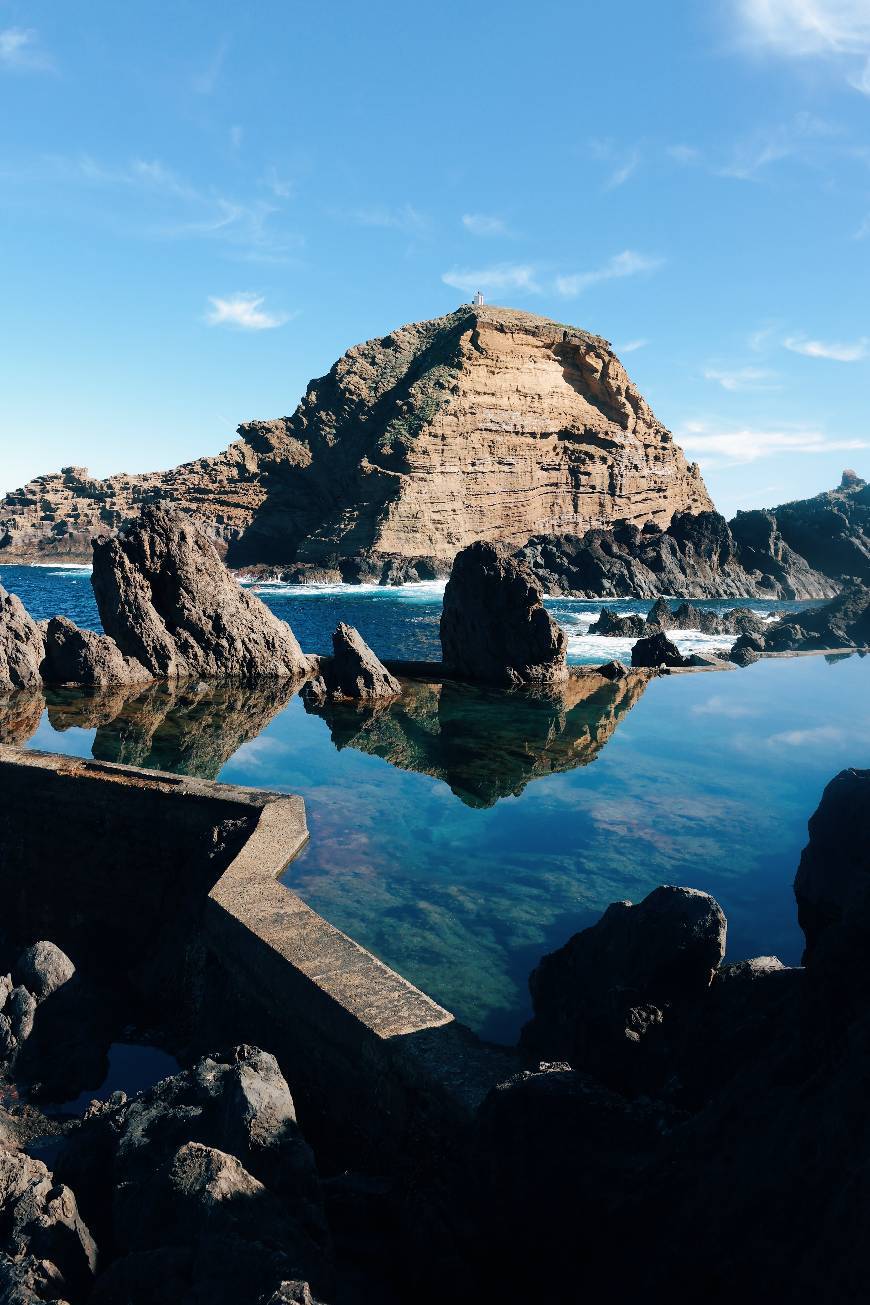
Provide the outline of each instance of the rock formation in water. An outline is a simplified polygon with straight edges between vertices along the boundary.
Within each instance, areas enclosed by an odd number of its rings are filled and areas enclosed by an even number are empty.
[[[645,617],[635,614],[622,615],[611,609],[603,608],[597,620],[589,628],[589,633],[609,637],[635,638],[653,633],[653,627],[665,630],[697,630],[706,634],[739,634],[762,631],[766,622],[761,615],[745,607],[737,607],[720,613],[700,608],[685,601],[673,609],[667,599],[659,598]]]
[[[685,598],[752,597],[783,599],[830,597],[837,592],[838,580],[815,570],[778,535],[774,513],[744,513],[729,524],[718,512],[708,511],[677,513],[665,530],[651,522],[639,530],[635,524],[618,525],[610,530],[591,529],[582,536],[533,536],[517,553],[537,577],[547,593],[592,598],[656,597],[676,594]]]
[[[512,693],[508,704],[502,691],[449,680],[437,683],[406,682],[400,699],[364,710],[346,703],[319,702],[306,696],[306,710],[325,719],[336,748],[350,747],[383,758],[398,768],[430,775],[443,781],[468,807],[487,808],[507,796],[518,796],[532,781],[592,763],[646,688],[650,676],[641,671],[576,668],[562,684],[547,693],[523,690]]]
[[[96,687],[126,686],[147,683],[155,677],[134,658],[124,656],[115,641],[108,636],[81,629],[66,617],[54,617],[47,624],[45,635],[45,656],[40,668],[43,683],[54,685],[75,685]]]
[[[306,685],[306,693],[316,699],[345,700],[365,703],[390,699],[401,693],[401,684],[384,666],[353,627],[341,621],[332,635],[333,653],[332,658],[320,658],[320,674]]]
[[[144,507],[139,520],[119,537],[94,540],[92,583],[103,628],[125,656],[141,664],[154,679],[208,678],[303,677],[312,669],[310,661],[302,652],[289,626],[273,615],[256,596],[240,587],[221,562],[212,544],[194,523],[176,510],[163,507]]]
[[[240,439],[224,453],[160,473],[95,480],[76,466],[29,483],[0,504],[0,557],[89,556],[91,535],[113,533],[148,503],[165,501],[198,518],[234,565],[290,564],[352,579],[415,578],[446,570],[457,550],[478,539],[522,543],[533,534],[578,533],[616,521],[667,525],[674,512],[707,510],[712,506],[701,478],[633,385],[606,340],[519,310],[466,305],[443,318],[408,326],[349,350],[324,377],[313,380],[293,416],[239,426]]]
[[[44,652],[43,634],[38,624],[30,617],[17,595],[9,594],[0,586],[0,690],[31,689],[40,685],[40,666]]]
[[[527,568],[499,547],[483,542],[470,545],[456,555],[444,595],[440,626],[443,662],[452,673],[471,680],[508,687],[557,684],[567,673],[567,637],[544,607],[542,590]]]
[[[800,921],[806,935],[805,969],[789,968],[770,956],[721,965],[724,917],[707,895],[662,887],[635,908],[619,904],[540,965],[531,979],[536,1016],[524,1035],[530,1069],[494,1090],[484,1107],[474,1157],[479,1244],[488,1263],[509,1266],[498,1282],[541,1299],[571,1299],[580,1280],[588,1297],[624,1303],[660,1298],[662,1283],[673,1301],[787,1299],[799,1305],[862,1299],[867,1285],[862,1243],[870,1207],[866,1180],[870,1154],[863,1086],[870,1057],[870,983],[866,962],[870,929],[870,771],[845,771],[830,783],[814,816],[795,885]],[[535,1247],[535,1258],[520,1265],[513,1251],[518,1244]]]
[[[687,665],[687,660],[672,641],[668,639],[663,630],[659,629],[637,641],[633,646],[631,652],[631,665],[636,668],[682,667]]]
[[[848,585],[828,604],[791,613],[759,630],[746,632],[733,646],[730,657],[743,666],[765,652],[811,652],[844,648],[870,648],[870,587],[857,581]]]

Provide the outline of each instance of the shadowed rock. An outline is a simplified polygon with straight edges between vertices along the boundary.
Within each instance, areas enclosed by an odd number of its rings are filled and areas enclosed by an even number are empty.
[[[478,541],[457,554],[445,592],[440,627],[444,663],[456,673],[473,680],[507,687],[556,684],[564,680],[567,673],[567,637],[543,606],[541,588],[526,567],[494,545]]]
[[[631,662],[633,667],[657,668],[662,667],[681,667],[686,664],[686,660],[675,645],[667,637],[663,631],[659,631],[637,641],[631,651]]]
[[[45,657],[41,666],[42,679],[46,684],[93,686],[121,686],[150,682],[154,677],[138,661],[123,654],[114,640],[103,634],[81,629],[65,617],[57,616],[48,621],[45,638]]]
[[[0,689],[29,689],[38,687],[41,683],[40,670],[44,649],[43,634],[39,626],[30,616],[17,596],[8,593],[0,586]]]
[[[742,635],[732,648],[731,659],[742,665],[753,653],[772,652],[796,652],[870,646],[870,588],[855,580],[846,586],[831,602],[819,607],[793,612],[760,630]]]
[[[307,686],[311,697],[364,702],[368,702],[392,698],[401,693],[401,684],[383,665],[355,629],[341,621],[332,636],[333,654],[332,659],[322,659],[320,665],[321,675]]]
[[[311,668],[288,625],[274,616],[257,597],[241,588],[222,564],[212,543],[191,520],[172,508],[144,507],[140,519],[119,538],[94,540],[93,587],[103,627],[126,656],[138,660],[154,678],[302,678]]]
[[[863,967],[857,945],[860,935],[870,937],[870,770],[849,769],[840,773],[827,785],[820,804],[809,823],[810,840],[802,855],[794,885],[799,922],[806,939],[804,963],[808,965],[818,958],[839,956],[844,962],[851,950],[851,963],[844,967],[844,977]]]
[[[88,1229],[80,1217],[75,1196],[68,1187],[56,1184],[43,1163],[19,1151],[0,1149],[0,1224],[3,1230],[2,1264],[0,1268],[0,1288],[6,1287],[1,1299],[12,1302],[62,1299],[81,1300],[92,1282],[97,1262],[97,1248]],[[44,1295],[36,1294],[42,1283],[49,1283],[55,1290]],[[14,1295],[9,1284],[23,1293]]]

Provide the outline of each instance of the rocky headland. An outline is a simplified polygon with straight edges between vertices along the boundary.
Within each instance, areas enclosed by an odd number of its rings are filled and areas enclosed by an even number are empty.
[[[708,510],[712,506],[696,465],[689,465],[670,432],[657,420],[606,341],[586,332],[517,310],[467,305],[444,317],[405,327],[349,350],[324,377],[314,380],[292,416],[241,425],[238,441],[222,454],[160,473],[94,479],[78,466],[38,478],[6,497],[0,508],[0,558],[89,558],[92,535],[113,535],[148,503],[166,502],[196,518],[233,566],[280,565],[348,580],[422,578],[447,570],[457,550],[478,539],[521,544],[532,535],[574,533],[620,521],[667,525],[675,512]]]

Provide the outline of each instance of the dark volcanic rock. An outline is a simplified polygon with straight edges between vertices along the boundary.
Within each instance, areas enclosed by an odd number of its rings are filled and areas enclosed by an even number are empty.
[[[654,668],[663,666],[672,667],[683,667],[687,661],[661,629],[655,633],[641,639],[633,646],[631,657],[633,667],[641,667]]]
[[[74,1194],[66,1187],[55,1182],[43,1163],[19,1151],[0,1148],[0,1227],[3,1236],[2,1259],[0,1263],[0,1287],[5,1285],[10,1293],[1,1295],[4,1301],[16,1301],[13,1290],[19,1292],[18,1300],[82,1299],[92,1280],[97,1265],[97,1249],[88,1229],[80,1217]]]
[[[732,649],[732,659],[743,656],[747,652],[794,652],[870,646],[870,588],[855,580],[846,586],[831,602],[822,606],[790,613],[779,621],[765,626],[762,631],[742,636]]]
[[[659,887],[634,907],[626,901],[612,904],[596,925],[574,936],[561,950],[544,957],[529,979],[535,1017],[523,1030],[522,1046],[532,1059],[567,1060],[573,1067],[590,1072],[611,1085],[632,1086],[638,1077],[640,1058],[648,1053],[643,1041],[652,1032],[653,1040],[672,1006],[682,1007],[706,993],[725,951],[726,920],[712,896],[686,888]]]
[[[331,659],[320,659],[321,676],[306,687],[316,697],[351,701],[370,702],[393,698],[402,692],[399,680],[390,674],[354,628],[341,622],[332,635],[333,655]]]
[[[631,614],[623,616],[608,608],[603,608],[597,621],[589,627],[589,633],[609,637],[639,637],[647,632],[647,621],[641,616],[637,614]]]
[[[288,625],[274,616],[256,596],[241,588],[222,564],[211,542],[192,521],[171,508],[145,507],[138,522],[116,539],[94,539],[93,585],[103,627],[125,655],[139,661],[155,678],[203,678],[304,677],[311,668]]]
[[[772,511],[782,538],[815,569],[835,578],[856,577],[870,584],[870,486],[853,472],[845,471],[839,488],[808,499],[783,504]]]
[[[125,657],[114,640],[105,635],[81,629],[65,617],[54,617],[48,623],[45,636],[45,656],[40,669],[43,680],[46,684],[96,686],[129,685],[150,682],[154,677],[134,658]]]
[[[611,681],[616,681],[624,679],[628,674],[628,670],[620,660],[614,660],[603,664],[597,668],[597,672],[605,678]]]
[[[611,530],[592,529],[583,535],[535,536],[515,554],[528,565],[547,592],[582,597],[627,597],[656,598],[663,594],[677,594],[689,598],[824,598],[836,593],[837,584],[829,577],[814,570],[783,541],[770,514],[741,514],[730,524],[719,513],[676,513],[666,530],[650,523],[641,530],[630,524],[617,525]]]
[[[0,586],[0,690],[36,688],[41,683],[39,670],[43,657],[43,635],[39,625],[30,617],[17,595],[9,594]]]
[[[541,588],[525,566],[494,545],[478,542],[457,553],[445,592],[440,628],[444,664],[456,673],[472,680],[510,687],[526,684],[547,685],[566,679],[567,638],[543,606]]]

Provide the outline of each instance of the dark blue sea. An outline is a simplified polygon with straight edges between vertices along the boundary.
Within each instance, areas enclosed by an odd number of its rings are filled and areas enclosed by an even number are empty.
[[[528,1012],[527,975],[541,956],[593,921],[612,899],[638,899],[659,883],[680,883],[712,892],[729,916],[728,958],[770,953],[796,964],[802,952],[791,887],[810,817],[828,780],[845,766],[870,766],[870,658],[766,659],[745,670],[664,677],[637,688],[611,688],[561,706],[454,685],[415,685],[395,708],[375,714],[353,709],[311,712],[297,696],[204,686],[151,689],[112,709],[116,717],[100,721],[80,694],[57,691],[34,719],[26,746],[115,760],[303,795],[312,839],[284,878],[310,904],[486,1036],[512,1041]],[[327,651],[337,619],[356,625],[381,657],[436,658],[440,587],[304,589],[278,585],[257,590],[311,651]],[[64,613],[84,626],[99,627],[85,568],[0,567],[0,584],[18,594],[35,617]],[[628,653],[620,641],[591,638],[586,631],[602,604],[559,599],[548,604],[569,635],[572,661],[598,662]],[[723,646],[723,640],[685,633],[682,647]],[[624,601],[618,608],[644,612],[650,604]]]

